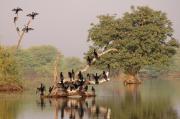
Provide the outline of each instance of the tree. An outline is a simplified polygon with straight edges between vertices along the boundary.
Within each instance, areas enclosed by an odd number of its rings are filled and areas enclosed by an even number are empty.
[[[96,49],[100,53],[105,52],[105,51],[113,48],[117,49],[117,52],[111,52],[107,53],[94,63],[97,67],[101,68],[109,64],[114,68],[117,69],[121,68],[127,75],[131,77],[132,81],[137,81],[137,75],[142,67],[153,65],[157,66],[162,65],[166,65],[169,60],[176,52],[176,47],[178,47],[178,44],[175,38],[173,38],[173,30],[171,21],[167,18],[166,14],[161,11],[157,11],[152,9],[148,7],[138,7],[136,8],[132,7],[131,12],[126,12],[122,18],[118,18],[116,15],[110,16],[112,15],[104,15],[98,16],[99,22],[95,24],[91,24],[92,26],[89,31],[88,41],[92,44],[89,49],[89,51],[85,55],[86,59],[88,55],[92,57],[93,49]]]
[[[13,52],[11,48],[7,47],[0,46],[0,84],[4,84],[19,83],[19,78],[20,78],[18,66],[16,62],[16,58],[14,56],[12,52]]]
[[[30,48],[26,49],[19,49],[17,53],[16,52],[16,57],[18,62],[20,66],[21,72],[22,74],[26,74],[23,76],[29,76],[27,77],[36,76],[40,76],[47,77],[51,76],[53,72],[52,73],[55,58],[58,51],[55,47],[47,45],[48,46],[44,45],[46,46],[34,46]]]
[[[73,68],[74,71],[78,71],[83,65],[84,67],[84,64],[79,58],[75,57],[67,57],[65,58],[64,59],[64,71],[67,72],[72,70]]]

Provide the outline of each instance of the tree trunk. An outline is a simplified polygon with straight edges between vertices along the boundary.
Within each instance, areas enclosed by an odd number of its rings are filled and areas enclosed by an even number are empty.
[[[126,80],[125,78],[124,82],[125,85],[132,84],[141,84],[141,81],[137,75],[138,74],[128,73],[126,75]]]

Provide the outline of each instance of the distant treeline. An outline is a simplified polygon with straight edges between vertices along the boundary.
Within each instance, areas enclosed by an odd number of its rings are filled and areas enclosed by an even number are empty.
[[[34,46],[27,49],[20,49],[16,52],[14,52],[15,47],[10,47],[0,46],[0,84],[10,82],[16,82],[20,80],[18,79],[29,79],[44,78],[53,77],[53,73],[54,63],[56,56],[58,52],[57,48],[48,45],[44,45],[42,46]],[[61,53],[59,71],[65,72],[70,71],[73,69],[76,71],[81,68],[84,64],[85,63],[78,58],[76,57],[64,57]]]
[[[31,79],[44,78],[48,78],[53,77],[53,73],[54,63],[56,56],[58,52],[57,48],[47,45],[45,46],[34,46],[27,49],[19,49],[15,54],[14,49],[14,47],[10,47],[0,46],[0,84],[4,83],[5,82],[18,82],[20,78],[21,79]],[[84,67],[84,65],[87,63],[76,57],[64,57],[62,53],[59,63],[60,61],[59,71],[64,73],[66,75],[69,70],[70,72],[73,68],[75,72],[76,71],[77,71]],[[169,63],[169,66],[165,67],[161,67],[157,68],[149,67],[142,69],[143,72],[143,70],[152,74],[154,74],[158,72],[159,71],[180,71],[180,49],[177,49],[177,54],[173,57]],[[95,69],[97,72],[97,67],[93,67],[90,70],[92,73]],[[115,69],[118,71],[119,71],[119,69]],[[113,71],[116,72],[115,70]]]
[[[47,45],[45,46],[34,46],[30,48],[26,49],[21,49],[17,52],[16,57],[18,63],[20,68],[19,67],[21,74],[24,76],[22,77],[28,78],[47,77],[52,77],[53,74],[54,62],[58,52],[57,48]],[[59,70],[60,72],[64,72],[71,71],[73,68],[75,71],[81,68],[84,64],[79,58],[75,57],[64,57],[61,53]]]

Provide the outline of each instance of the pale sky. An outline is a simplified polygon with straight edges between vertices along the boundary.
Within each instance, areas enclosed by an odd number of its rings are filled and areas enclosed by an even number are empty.
[[[35,30],[30,32],[26,34],[23,40],[21,45],[24,49],[34,45],[52,45],[56,47],[66,56],[76,56],[81,58],[83,57],[83,53],[87,51],[88,47],[87,38],[88,34],[88,30],[90,27],[90,23],[97,21],[96,16],[103,14],[117,14],[121,16],[123,15],[123,13],[129,10],[131,5],[138,6],[148,6],[152,8],[157,10],[161,10],[167,13],[169,18],[173,23],[173,27],[175,31],[175,37],[180,39],[180,0],[0,0],[0,44],[4,44],[9,45],[16,44],[18,39],[13,22],[14,13],[11,11],[13,8],[20,7],[24,10],[20,15],[22,19],[18,22],[21,26],[25,25],[28,19],[26,19],[25,15],[33,11],[39,12],[41,14],[32,22],[32,26]]]

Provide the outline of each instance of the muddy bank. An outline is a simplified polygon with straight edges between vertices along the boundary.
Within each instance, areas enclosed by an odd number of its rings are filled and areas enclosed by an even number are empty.
[[[23,86],[15,84],[0,84],[0,92],[22,92],[23,90]]]

